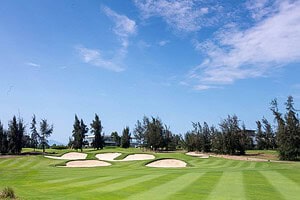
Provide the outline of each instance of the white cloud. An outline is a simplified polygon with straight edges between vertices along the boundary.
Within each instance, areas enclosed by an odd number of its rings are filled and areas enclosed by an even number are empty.
[[[99,67],[116,72],[119,72],[124,71],[124,68],[120,65],[118,61],[114,59],[104,59],[99,50],[94,49],[90,49],[80,46],[79,45],[76,49],[79,55],[84,62],[95,66]]]
[[[164,46],[170,42],[169,40],[161,40],[163,41],[159,41],[158,44],[160,46]]]
[[[36,63],[30,62],[28,62],[26,63],[25,64],[32,67],[41,67],[41,65]]]
[[[190,80],[196,80],[198,85],[200,85],[200,89],[205,88],[201,85],[207,85],[211,86],[216,85],[230,84],[237,80],[242,79],[260,77],[266,76],[278,67],[281,67],[293,62],[300,62],[300,1],[292,2],[285,1],[277,6],[278,11],[258,22],[252,27],[245,30],[229,30],[221,32],[212,40],[195,44],[196,48],[204,53],[207,58],[204,62],[190,71],[189,76]]]
[[[114,21],[115,25],[113,31],[114,29],[114,33],[120,37],[122,46],[126,48],[127,48],[128,44],[128,37],[132,35],[136,34],[137,30],[137,26],[135,21],[128,18],[127,16],[119,14],[107,7],[103,7],[102,9],[104,13]]]
[[[187,32],[199,31],[201,27],[207,22],[203,17],[205,14],[209,13],[209,9],[206,7],[199,7],[195,0],[134,0],[135,4],[140,10],[142,14],[142,17],[146,19],[151,17],[156,16],[162,17],[165,22],[170,26],[176,30]]]

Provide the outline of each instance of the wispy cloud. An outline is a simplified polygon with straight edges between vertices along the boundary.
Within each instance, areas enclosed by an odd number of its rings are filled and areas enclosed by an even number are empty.
[[[116,72],[120,72],[125,70],[124,69],[116,60],[112,59],[106,59],[101,55],[100,50],[86,48],[82,46],[77,46],[76,49],[79,54],[79,55],[84,62],[95,66],[99,67]]]
[[[109,70],[116,72],[121,72],[125,70],[125,69],[122,63],[123,59],[126,57],[129,44],[129,37],[135,35],[137,32],[137,26],[135,21],[128,18],[127,16],[119,14],[108,7],[104,6],[103,5],[102,10],[105,14],[107,16],[114,22],[114,26],[113,31],[116,35],[120,43],[120,47],[114,52],[113,57],[109,58],[105,57],[103,53],[97,49],[92,49],[81,46],[77,46],[76,49],[79,55],[84,62],[89,64]]]
[[[127,48],[128,44],[128,37],[132,35],[136,34],[137,30],[137,26],[135,21],[131,19],[124,15],[121,15],[117,13],[108,7],[104,6],[103,5],[102,9],[105,14],[115,23],[114,29],[113,29],[115,34],[118,36],[121,41],[122,46],[125,48]]]
[[[164,46],[170,42],[169,40],[162,40],[158,42],[159,47],[160,46]]]
[[[205,86],[213,86],[233,83],[237,80],[242,79],[260,77],[266,76],[270,73],[277,67],[281,67],[293,62],[300,62],[300,1],[291,2],[285,1],[277,5],[278,12],[272,14],[259,21],[249,28],[244,30],[234,29],[225,30],[217,34],[215,38],[207,41],[195,44],[196,49],[202,52],[207,57],[201,64],[190,71],[188,75],[189,79],[197,82],[201,89],[210,89]]]
[[[209,8],[204,6],[202,7],[194,0],[134,0],[135,4],[139,9],[141,11],[142,17],[146,19],[151,17],[156,16],[162,17],[165,22],[171,27],[178,31],[189,32],[197,31],[208,21],[203,16],[209,13]]]
[[[28,62],[26,63],[25,64],[32,67],[41,67],[41,65],[36,63],[30,62]]]

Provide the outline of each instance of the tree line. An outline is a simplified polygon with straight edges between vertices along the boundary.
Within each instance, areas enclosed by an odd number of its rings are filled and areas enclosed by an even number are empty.
[[[270,109],[275,117],[275,121],[277,122],[275,130],[273,130],[272,126],[268,120],[264,118],[261,120],[256,121],[257,127],[256,131],[247,130],[244,124],[240,121],[236,115],[230,116],[220,122],[218,130],[215,126],[209,126],[205,121],[202,126],[200,122],[192,123],[193,129],[185,134],[183,140],[182,140],[184,148],[190,151],[194,151],[211,152],[223,154],[236,154],[241,155],[245,154],[245,151],[251,149],[257,149],[261,150],[276,149],[279,151],[279,156],[281,160],[300,160],[300,130],[299,117],[297,111],[294,107],[294,101],[292,96],[289,96],[285,104],[287,113],[283,114],[278,110],[278,104],[276,99],[272,100]]]
[[[182,135],[172,133],[169,126],[163,123],[159,117],[150,117],[144,116],[142,120],[137,120],[133,131],[133,137],[137,140],[141,147],[147,148],[156,151],[165,151],[174,150],[181,148],[191,151],[212,152],[222,154],[234,154],[243,155],[248,149],[275,149],[279,151],[280,160],[300,160],[300,126],[298,112],[295,108],[293,97],[289,96],[285,104],[286,108],[286,113],[281,113],[278,108],[278,104],[276,99],[272,100],[270,109],[274,116],[277,125],[273,128],[270,122],[265,118],[256,121],[257,130],[247,130],[243,122],[235,115],[229,115],[216,126],[212,125],[210,127],[207,123],[193,122],[191,130]],[[25,131],[26,127],[22,119],[14,117],[8,124],[8,130],[3,129],[3,125],[0,120],[0,150],[1,154],[20,154],[23,147],[42,148],[44,153],[47,146],[48,148],[47,139],[53,131],[53,125],[49,125],[46,119],[42,119],[39,124],[40,126],[38,131],[35,114],[31,121],[30,131],[31,135],[26,135]],[[69,142],[69,147],[81,151],[86,144],[86,134],[90,131],[94,136],[92,147],[96,149],[102,149],[105,145],[102,122],[96,113],[94,120],[88,125],[76,115],[73,126],[72,135]],[[130,142],[132,138],[130,130],[128,126],[123,129],[121,137],[115,130],[110,136],[116,145],[125,148],[130,147]]]
[[[46,147],[49,146],[48,143],[47,138],[52,134],[53,130],[53,125],[49,125],[46,119],[42,119],[40,122],[40,128],[38,133],[36,118],[34,114],[31,124],[30,129],[31,135],[26,135],[26,127],[24,123],[22,118],[14,116],[13,115],[13,119],[8,122],[8,128],[6,131],[3,127],[3,125],[0,120],[0,154],[20,154],[23,147],[38,148],[42,148],[44,153]]]

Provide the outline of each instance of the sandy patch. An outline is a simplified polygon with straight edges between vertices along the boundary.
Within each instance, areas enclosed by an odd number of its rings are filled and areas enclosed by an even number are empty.
[[[100,153],[102,154],[98,154],[97,153],[96,158],[100,160],[111,161],[115,161],[114,159],[121,155],[121,153]]]
[[[65,160],[74,160],[85,159],[87,156],[87,154],[83,153],[73,152],[69,152],[71,153],[67,153],[60,157],[54,156],[46,156],[44,157],[54,159]]]
[[[205,154],[197,152],[190,152],[186,153],[186,155],[193,156],[201,158],[209,158],[209,155],[207,154]]]
[[[131,154],[133,155],[129,155],[123,159],[123,161],[127,161],[142,160],[150,160],[155,158],[155,156],[148,154]]]
[[[111,164],[107,162],[95,160],[83,160],[81,161],[71,161],[67,163],[66,162],[66,167],[95,167],[106,166],[110,166]]]
[[[187,163],[183,161],[175,159],[164,159],[156,161],[150,163],[145,166],[150,167],[168,168],[179,168],[186,167]]]

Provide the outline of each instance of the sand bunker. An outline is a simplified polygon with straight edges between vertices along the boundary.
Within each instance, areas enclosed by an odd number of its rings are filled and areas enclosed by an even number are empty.
[[[115,161],[113,160],[122,154],[120,153],[104,153],[100,154],[98,154],[97,153],[96,158],[100,160],[111,161]]]
[[[190,152],[186,153],[186,155],[193,156],[201,158],[209,158],[209,155],[197,152]]]
[[[129,155],[123,159],[121,160],[116,160],[114,159],[121,155],[121,153],[103,153],[101,154],[97,154],[96,157],[97,158],[100,160],[111,161],[133,161],[146,160],[150,160],[155,158],[155,156],[148,154],[135,154]]]
[[[67,153],[60,157],[54,156],[45,156],[45,157],[53,159],[66,160],[76,160],[85,159],[87,156],[87,154],[83,153],[73,152],[69,152],[71,153]]]
[[[183,161],[175,159],[161,159],[163,160],[158,160],[150,163],[145,166],[150,167],[167,168],[179,168],[186,167],[187,163]]]
[[[106,166],[110,166],[111,164],[107,162],[95,160],[83,160],[81,161],[71,161],[67,163],[66,162],[66,167],[97,167]]]
[[[155,158],[155,156],[148,154],[131,154],[133,155],[129,155],[123,159],[123,161],[127,161],[142,160],[150,160]]]

